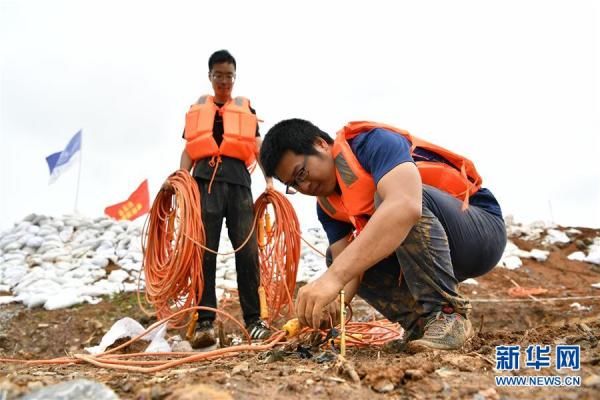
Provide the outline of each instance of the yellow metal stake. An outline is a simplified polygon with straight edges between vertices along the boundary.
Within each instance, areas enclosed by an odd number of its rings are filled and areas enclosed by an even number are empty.
[[[345,332],[345,308],[344,295],[344,291],[343,288],[340,292],[340,305],[341,303],[340,312],[340,355],[345,356],[346,341]]]

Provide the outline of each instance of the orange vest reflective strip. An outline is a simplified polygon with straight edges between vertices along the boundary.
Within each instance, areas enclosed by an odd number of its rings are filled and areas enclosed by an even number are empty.
[[[253,164],[256,158],[256,135],[257,119],[250,109],[250,103],[248,99],[241,97],[236,97],[225,104],[220,108],[215,104],[213,96],[201,96],[196,104],[192,105],[186,116],[185,134],[186,144],[186,150],[192,161],[215,156],[226,156],[243,160],[248,167]],[[222,116],[224,133],[222,144],[218,147],[213,136],[214,122],[216,111]]]
[[[332,149],[336,170],[336,175],[341,194],[335,194],[325,198],[319,197],[318,201],[323,211],[333,218],[339,220],[352,223],[357,230],[361,229],[374,211],[374,198],[376,190],[375,184],[372,176],[363,169],[347,142],[359,134],[377,128],[382,128],[401,134],[411,143],[411,155],[416,148],[422,148],[438,155],[447,160],[452,166],[442,162],[434,161],[417,161],[416,163],[423,183],[441,189],[463,201],[463,209],[467,209],[469,197],[478,191],[481,186],[482,180],[473,163],[466,158],[448,150],[411,135],[406,131],[388,125],[365,121],[349,123],[337,133]]]

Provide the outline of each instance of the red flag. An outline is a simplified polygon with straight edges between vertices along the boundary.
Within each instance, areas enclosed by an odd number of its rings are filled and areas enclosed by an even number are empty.
[[[145,179],[140,185],[129,197],[126,201],[107,207],[104,211],[107,215],[118,220],[126,219],[129,220],[133,220],[149,211],[149,204],[150,200],[149,198],[148,183]]]

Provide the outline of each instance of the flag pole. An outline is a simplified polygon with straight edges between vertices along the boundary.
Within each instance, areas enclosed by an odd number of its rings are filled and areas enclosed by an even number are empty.
[[[81,134],[80,150],[79,151],[79,168],[77,182],[76,192],[74,208],[74,214],[77,214],[77,210],[79,193],[80,181],[82,165],[82,156],[83,150],[82,152],[83,146],[82,147],[83,138]]]

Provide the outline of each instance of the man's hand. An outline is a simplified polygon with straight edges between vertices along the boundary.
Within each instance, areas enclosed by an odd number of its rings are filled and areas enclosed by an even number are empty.
[[[301,324],[315,328],[319,328],[323,313],[323,309],[336,299],[339,292],[344,286],[343,282],[339,281],[334,274],[328,271],[319,278],[303,287],[299,290],[296,305],[296,312]]]
[[[161,187],[161,189],[169,194],[171,194],[175,192],[174,188],[171,183],[167,180],[165,180]]]
[[[266,183],[266,187],[265,191],[273,190],[274,188],[273,179],[272,177],[268,177],[266,178],[265,179]]]
[[[322,318],[320,325],[321,328],[331,328],[339,324],[341,312],[340,311],[340,300],[338,296],[332,302],[327,305],[323,311]]]

